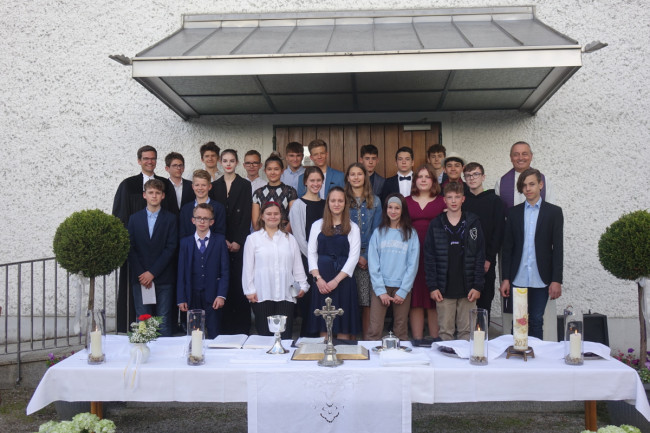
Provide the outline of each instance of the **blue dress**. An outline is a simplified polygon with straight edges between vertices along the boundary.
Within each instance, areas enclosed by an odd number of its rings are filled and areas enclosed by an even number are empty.
[[[325,304],[326,297],[332,298],[332,305],[336,308],[343,308],[344,312],[343,316],[336,316],[333,323],[333,334],[342,333],[356,335],[361,331],[358,303],[357,289],[354,277],[350,276],[344,279],[333,292],[326,295],[320,293],[314,281],[311,286],[311,310],[309,326],[309,331],[313,333],[326,332],[326,323],[322,317],[313,315],[314,310],[321,309]],[[318,270],[322,278],[327,282],[336,277],[347,261],[350,249],[347,235],[337,234],[330,236],[325,236],[321,231],[318,235]]]

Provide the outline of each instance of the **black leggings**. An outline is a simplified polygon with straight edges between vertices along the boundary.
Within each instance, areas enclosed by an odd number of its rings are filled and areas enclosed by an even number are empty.
[[[267,317],[273,315],[287,315],[285,331],[281,333],[282,339],[292,339],[294,316],[293,318],[295,304],[293,302],[285,301],[265,301],[251,304],[252,309],[255,316],[255,325],[259,335],[268,336],[274,335],[269,331]]]

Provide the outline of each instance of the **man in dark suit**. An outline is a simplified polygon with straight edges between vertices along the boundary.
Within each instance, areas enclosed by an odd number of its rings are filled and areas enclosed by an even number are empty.
[[[127,178],[120,183],[114,198],[112,214],[121,220],[126,228],[128,224],[130,216],[146,207],[146,201],[143,197],[144,183],[151,179],[157,179],[164,181],[165,179],[154,174],[157,161],[157,150],[151,146],[143,146],[137,150],[137,160],[141,168],[141,173]],[[116,324],[118,332],[128,332],[130,322],[135,321],[135,312],[128,282],[128,260],[120,269],[118,296],[116,310]]]
[[[206,327],[208,338],[214,338],[221,333],[221,317],[229,286],[229,256],[224,235],[210,231],[210,227],[214,222],[214,212],[212,206],[207,203],[200,203],[193,210],[192,220],[196,228],[195,234],[182,238],[180,242],[177,285],[177,303],[180,310],[185,312],[189,309],[201,309],[205,311]]]
[[[308,146],[310,157],[315,166],[319,167],[323,173],[325,177],[319,196],[324,199],[326,198],[329,191],[332,187],[337,186],[343,188],[345,184],[344,173],[327,165],[328,159],[328,150],[327,145],[322,139],[315,139],[310,142]],[[306,192],[306,187],[304,183],[304,174],[299,176],[297,194],[300,199]]]
[[[174,152],[170,152],[165,158],[165,169],[169,175],[169,179],[166,180],[166,197],[165,201],[167,210],[173,214],[178,215],[182,207],[187,203],[191,202],[196,198],[193,190],[191,181],[182,177],[185,166],[184,157],[180,153]]]
[[[563,272],[563,214],[561,208],[543,200],[541,194],[544,185],[540,171],[530,168],[522,172],[517,182],[517,190],[526,196],[526,201],[509,209],[503,246],[503,280],[500,289],[502,297],[509,297],[511,287],[528,288],[529,335],[543,339],[543,316],[548,299],[556,299],[561,296]]]
[[[397,169],[397,174],[386,179],[381,194],[382,208],[384,205],[385,200],[391,193],[399,193],[406,197],[411,195],[411,188],[414,177],[413,173],[414,155],[412,149],[404,146],[398,149],[395,156]]]
[[[176,268],[171,262],[175,256],[178,239],[176,217],[162,208],[161,203],[164,198],[164,182],[157,179],[146,181],[143,194],[147,203],[146,208],[133,214],[129,219],[128,230],[131,243],[131,247],[128,258],[130,269],[134,307],[137,315],[148,314],[162,316],[161,335],[166,336],[172,336],[172,326],[170,314],[173,301]],[[145,303],[143,298],[148,298],[151,293],[142,292],[155,290],[155,303]]]

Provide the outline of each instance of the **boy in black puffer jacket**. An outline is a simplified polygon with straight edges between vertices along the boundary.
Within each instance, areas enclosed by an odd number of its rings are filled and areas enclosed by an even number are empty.
[[[436,302],[441,340],[462,339],[469,340],[469,311],[476,307],[476,301],[481,295],[484,285],[485,243],[479,217],[469,212],[462,212],[461,207],[465,198],[462,184],[453,182],[446,185],[444,189],[444,199],[447,206],[447,212],[440,215],[431,222],[425,239],[424,252],[426,281],[432,299]]]

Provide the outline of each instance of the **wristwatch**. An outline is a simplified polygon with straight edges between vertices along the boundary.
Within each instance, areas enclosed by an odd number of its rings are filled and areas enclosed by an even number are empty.
[[[320,275],[317,275],[313,276],[315,282],[317,282],[321,277]]]

